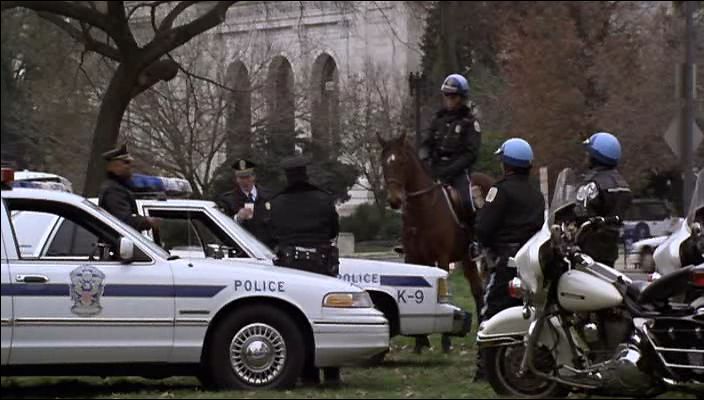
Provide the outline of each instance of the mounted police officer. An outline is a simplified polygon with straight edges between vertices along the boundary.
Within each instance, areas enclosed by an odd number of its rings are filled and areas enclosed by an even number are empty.
[[[623,217],[632,200],[632,193],[626,181],[620,174],[617,169],[621,156],[621,146],[619,141],[613,134],[601,132],[593,135],[584,142],[589,158],[589,169],[584,176],[577,193],[577,199],[576,214],[579,222],[595,216],[606,217]],[[613,266],[618,257],[619,225],[597,225],[589,231],[583,233],[579,244],[581,249],[597,261]]]
[[[508,284],[518,274],[515,266],[508,266],[509,258],[515,256],[516,252],[537,232],[541,229],[544,222],[545,201],[542,193],[530,180],[530,172],[532,167],[533,155],[531,146],[523,139],[514,138],[505,141],[496,152],[502,161],[504,176],[488,192],[483,206],[478,212],[475,230],[479,242],[486,251],[490,275],[484,298],[484,306],[481,311],[480,322],[487,320],[505,309],[522,304],[520,300],[511,298],[508,293]],[[474,381],[484,379],[482,361],[477,353],[477,370]]]
[[[271,223],[273,240],[276,245],[277,265],[289,267],[326,275],[337,277],[339,264],[337,248],[331,243],[339,234],[338,216],[333,198],[329,193],[309,182],[306,167],[309,161],[298,155],[281,161],[288,183],[285,188],[271,199]],[[303,377],[304,383],[320,383],[319,370],[310,364],[305,367]],[[325,383],[340,384],[340,368],[324,368]]]
[[[231,217],[263,243],[269,246],[273,246],[270,227],[270,199],[271,195],[267,189],[256,183],[255,164],[248,160],[242,159],[235,162],[232,167],[235,173],[234,185],[236,189],[220,194],[215,200],[224,212]]]
[[[523,139],[514,138],[505,141],[496,153],[501,157],[504,173],[504,177],[493,186],[487,194],[484,205],[479,211],[476,223],[476,234],[480,243],[487,251],[490,268],[490,277],[485,296],[485,304],[480,319],[485,321],[504,309],[523,303],[508,296],[508,284],[517,274],[516,268],[508,265],[508,260],[537,232],[542,228],[544,222],[545,202],[540,189],[529,180],[533,157],[532,147]]]
[[[139,215],[135,199],[130,187],[130,182],[132,175],[132,167],[133,157],[129,154],[126,143],[118,147],[102,154],[103,158],[107,161],[107,179],[102,183],[99,196],[99,201],[98,205],[125,223],[140,231],[157,228],[159,224],[159,219],[144,217]]]
[[[455,188],[461,196],[465,209],[470,210],[474,209],[471,192],[470,174],[473,166],[478,158],[481,141],[480,126],[468,104],[469,86],[468,82],[462,75],[453,74],[446,77],[441,87],[441,91],[444,97],[444,107],[436,113],[428,129],[424,132],[419,150],[419,156],[429,166],[434,178]],[[474,215],[471,211],[468,215]]]

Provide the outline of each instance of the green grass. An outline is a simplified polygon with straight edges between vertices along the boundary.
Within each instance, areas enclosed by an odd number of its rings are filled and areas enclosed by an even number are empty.
[[[488,385],[471,383],[475,370],[474,335],[476,331],[476,318],[475,327],[470,335],[465,338],[453,338],[454,351],[446,356],[440,349],[439,336],[431,337],[433,348],[418,356],[412,352],[413,339],[400,337],[393,340],[391,352],[382,366],[370,368],[343,368],[343,386],[339,388],[304,388],[283,392],[240,392],[234,391],[212,392],[203,391],[194,378],[172,378],[164,380],[147,380],[139,378],[2,378],[2,398],[28,397],[61,398],[499,398]],[[462,274],[458,271],[451,276],[454,303],[474,313],[473,304],[467,284],[463,280]]]

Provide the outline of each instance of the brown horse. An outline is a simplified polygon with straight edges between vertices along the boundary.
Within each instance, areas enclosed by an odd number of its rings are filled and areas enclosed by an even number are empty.
[[[386,141],[378,135],[382,150],[381,160],[388,197],[388,203],[394,209],[402,208],[403,232],[402,239],[406,263],[437,266],[449,272],[449,263],[462,262],[464,275],[470,286],[476,305],[477,319],[483,304],[483,281],[469,251],[473,235],[473,226],[464,223],[466,219],[473,220],[473,216],[463,218],[454,211],[441,185],[435,182],[418,156],[413,146],[406,142],[405,133],[399,138]],[[484,174],[473,173],[471,176],[472,184],[479,187],[484,198],[494,182],[492,178]],[[416,350],[428,345],[427,338],[421,339],[417,337]],[[449,350],[449,338],[443,335],[443,347],[445,351]]]

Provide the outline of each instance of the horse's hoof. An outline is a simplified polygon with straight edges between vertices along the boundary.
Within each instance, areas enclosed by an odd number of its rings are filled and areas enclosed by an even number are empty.
[[[443,336],[442,339],[442,349],[444,354],[450,353],[453,349],[450,338],[446,336]]]

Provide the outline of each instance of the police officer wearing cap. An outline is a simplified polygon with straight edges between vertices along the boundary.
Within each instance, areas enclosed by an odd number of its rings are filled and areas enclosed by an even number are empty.
[[[465,209],[473,210],[473,204],[471,195],[470,178],[471,169],[478,158],[481,141],[480,126],[468,105],[469,85],[466,79],[462,75],[453,74],[446,77],[441,87],[444,107],[436,113],[428,129],[423,132],[419,153],[420,158],[426,162],[435,178],[446,184],[450,185],[458,191],[463,201]],[[473,211],[466,214],[472,216]]]
[[[272,235],[276,245],[277,265],[284,266],[337,277],[339,262],[337,248],[331,243],[339,234],[338,216],[332,195],[309,182],[307,172],[308,160],[299,156],[283,159],[282,164],[287,180],[287,186],[271,199],[271,217]],[[319,371],[313,364],[305,366],[302,378],[305,383],[320,383]],[[340,384],[340,368],[323,368],[326,383]]]
[[[102,183],[99,196],[99,201],[98,205],[119,219],[137,230],[142,231],[158,227],[158,219],[145,217],[139,215],[135,199],[130,187],[130,182],[132,175],[132,167],[133,157],[129,154],[126,143],[121,146],[102,154],[103,158],[107,161],[107,179]]]
[[[488,192],[483,206],[478,213],[475,230],[478,240],[487,251],[490,268],[490,278],[486,289],[484,306],[480,318],[486,320],[503,310],[523,303],[508,296],[508,284],[517,274],[516,268],[508,266],[508,260],[537,232],[542,228],[544,221],[545,204],[543,195],[537,186],[529,180],[533,157],[531,146],[523,139],[513,138],[504,142],[497,152],[502,161],[504,176]]]
[[[221,194],[215,200],[223,211],[251,233],[263,243],[271,247],[273,245],[270,228],[270,192],[260,185],[256,184],[255,163],[242,159],[235,162],[232,167],[235,173],[235,189]]]
[[[594,134],[584,142],[588,153],[589,169],[585,174],[577,193],[576,214],[579,222],[594,217],[622,217],[632,202],[632,193],[626,181],[620,174],[617,169],[621,156],[621,146],[619,141],[614,135],[604,132]],[[597,261],[613,266],[618,257],[618,247],[620,227],[616,225],[597,224],[581,235],[580,249]]]

